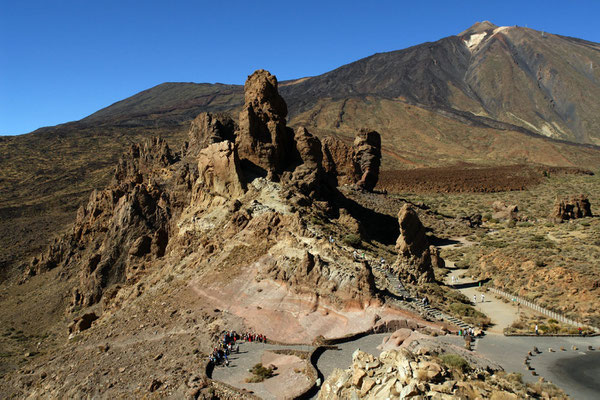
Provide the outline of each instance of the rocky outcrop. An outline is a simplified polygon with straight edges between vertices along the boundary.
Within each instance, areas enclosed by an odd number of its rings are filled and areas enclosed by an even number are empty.
[[[112,183],[104,190],[92,192],[86,206],[79,209],[72,230],[61,238],[57,239],[44,255],[33,260],[28,271],[30,275],[56,267],[62,267],[67,275],[74,273],[79,276],[79,284],[74,288],[71,306],[76,307],[86,307],[99,302],[108,287],[136,279],[138,269],[146,260],[164,257],[169,240],[170,222],[174,210],[172,203],[177,196],[177,183],[172,184],[169,190],[160,181],[160,172],[179,161],[179,155],[172,152],[165,141],[156,138],[139,145],[132,145],[116,166]]]
[[[245,103],[239,118],[239,128],[236,139],[236,144],[240,158],[245,167],[254,167],[259,174],[264,174],[270,179],[277,179],[285,167],[291,155],[293,146],[293,131],[286,126],[287,106],[285,102],[278,92],[278,85],[276,77],[264,70],[258,70],[249,76],[244,86],[245,96]]]
[[[507,204],[502,201],[495,201],[492,205],[493,213],[491,218],[498,220],[518,220],[518,214],[519,210],[517,205],[513,205]]]
[[[311,134],[304,127],[300,127],[295,131],[294,140],[296,151],[296,165],[288,183],[292,184],[302,193],[312,198],[317,198],[321,197],[324,187],[327,183],[324,178],[324,172],[322,164],[323,160],[323,156],[321,143],[319,139]]]
[[[178,156],[173,153],[165,140],[156,137],[141,144],[133,144],[119,161],[114,173],[112,185],[135,184],[142,183],[144,178],[149,177],[152,172],[172,164],[178,160]]]
[[[65,275],[77,277],[78,282],[72,293],[71,311],[102,303],[101,311],[120,306],[124,301],[140,295],[149,269],[155,269],[153,279],[163,276],[174,265],[181,265],[183,259],[201,266],[211,260],[210,268],[245,268],[250,260],[260,260],[259,276],[285,285],[292,291],[318,301],[322,298],[341,307],[349,305],[363,307],[376,299],[376,288],[373,275],[368,264],[324,252],[315,232],[308,229],[307,218],[317,214],[324,217],[336,215],[343,226],[351,225],[352,231],[360,231],[360,224],[340,206],[344,200],[327,178],[321,141],[301,126],[294,132],[286,126],[287,107],[277,91],[277,79],[262,69],[249,76],[245,86],[246,100],[237,131],[233,121],[226,116],[203,113],[192,122],[189,133],[189,142],[181,152],[173,152],[162,139],[154,139],[142,145],[133,145],[116,166],[113,182],[104,190],[93,192],[86,206],[79,210],[72,231],[54,244],[45,255],[33,261],[30,274],[61,266]],[[352,153],[351,161],[357,160],[356,183],[362,178],[367,187],[374,185],[372,174],[378,170],[378,162],[374,161],[376,144],[373,134],[366,132],[356,141],[358,150]],[[235,251],[230,244],[239,242],[245,245]],[[268,176],[260,176],[260,169]]]
[[[355,138],[353,146],[353,161],[356,167],[359,177],[356,184],[360,188],[371,192],[376,186],[379,176],[379,170],[381,162],[381,139],[379,133],[373,131],[361,130]]]
[[[302,259],[274,259],[269,263],[264,272],[267,277],[286,284],[295,292],[319,297],[341,306],[352,304],[363,306],[371,301],[375,295],[376,289],[374,278],[367,263],[354,263],[344,268],[325,261],[320,257],[309,252],[306,250]]]
[[[214,143],[225,141],[235,142],[235,133],[238,128],[236,123],[228,115],[224,114],[200,113],[192,122],[188,133],[189,139],[189,149],[194,152],[199,151]]]
[[[593,216],[589,199],[586,195],[580,194],[582,195],[573,196],[559,200],[557,199],[554,210],[551,217],[558,221],[562,221],[567,220]]]
[[[398,259],[394,265],[395,270],[399,273],[404,282],[414,284],[418,284],[434,282],[435,278],[433,269],[433,265],[441,265],[442,262],[437,251],[432,252],[425,232],[425,228],[421,222],[415,210],[406,203],[400,211],[398,215],[398,221],[400,230],[400,234],[396,244],[396,248],[399,254]]]
[[[462,398],[504,398],[508,399],[529,398],[533,392],[519,380],[511,379],[502,372],[474,369],[463,359],[455,354],[438,357],[430,355],[418,355],[406,349],[383,351],[378,358],[357,349],[353,354],[351,367],[345,370],[336,369],[324,382],[318,396],[318,400],[359,399],[392,399],[423,398],[448,400]],[[564,393],[556,391],[560,399]]]
[[[375,188],[379,177],[379,170],[381,162],[381,139],[379,134],[374,131],[362,130],[356,136],[352,146],[349,146],[339,139],[332,137],[326,137],[323,141],[324,169],[327,173],[337,185],[355,185],[359,188],[364,190],[371,191]]]
[[[323,166],[325,171],[332,179],[335,185],[352,185],[356,183],[359,173],[353,160],[353,154],[352,147],[348,145],[339,139],[334,137],[328,136],[323,139]]]
[[[198,163],[199,179],[198,184],[204,191],[230,199],[234,199],[243,195],[245,191],[246,187],[240,167],[239,159],[233,143],[229,141],[225,141],[212,144],[200,151],[198,155]]]

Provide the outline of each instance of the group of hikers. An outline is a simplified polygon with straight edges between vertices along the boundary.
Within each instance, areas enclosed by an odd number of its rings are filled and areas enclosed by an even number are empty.
[[[215,365],[219,365],[222,364],[229,367],[229,355],[232,353],[239,353],[239,342],[242,340],[250,343],[252,342],[267,343],[267,339],[265,335],[248,332],[239,334],[234,331],[226,331],[220,339],[218,343],[214,348],[212,353],[208,359]]]

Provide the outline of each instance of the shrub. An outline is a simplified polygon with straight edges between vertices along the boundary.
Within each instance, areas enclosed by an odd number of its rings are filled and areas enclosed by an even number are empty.
[[[254,375],[246,379],[246,382],[251,383],[256,383],[261,382],[273,376],[273,369],[264,367],[262,363],[258,363],[251,368],[250,372]]]
[[[446,353],[448,354],[443,354],[439,357],[447,367],[451,368],[456,369],[463,372],[467,372],[470,370],[470,366],[468,362],[458,354]]]
[[[348,245],[356,248],[360,247],[362,242],[359,236],[355,234],[348,234],[343,238],[343,242]]]

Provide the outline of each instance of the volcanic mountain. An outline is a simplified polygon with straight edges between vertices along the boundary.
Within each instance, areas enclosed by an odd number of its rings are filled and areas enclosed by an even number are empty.
[[[288,126],[304,126],[317,136],[333,135],[349,143],[358,129],[369,128],[382,134],[382,170],[445,166],[464,162],[479,165],[533,164],[593,168],[599,167],[600,119],[597,112],[600,107],[600,44],[515,26],[499,27],[484,21],[456,35],[402,50],[372,55],[324,74],[280,83],[280,92],[288,106]],[[108,182],[112,166],[128,145],[149,136],[160,135],[176,147],[182,143],[191,121],[199,112],[231,112],[235,117],[243,104],[243,88],[237,85],[181,83],[164,83],[109,106],[79,121],[41,129],[26,135],[0,138],[0,238],[5,244],[0,259],[0,271],[10,269],[45,246],[52,234],[64,229],[91,189],[101,187]]]

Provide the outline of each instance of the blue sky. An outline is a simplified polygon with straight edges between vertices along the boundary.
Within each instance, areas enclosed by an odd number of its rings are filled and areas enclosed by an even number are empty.
[[[97,1],[87,0],[55,1],[0,0],[0,135],[26,133],[42,127],[80,119],[119,100],[165,81],[243,83],[247,75],[259,68],[268,69],[281,80],[320,74],[373,53],[395,50],[459,33],[477,21],[489,20],[497,25],[517,25],[600,42],[599,16],[600,1],[551,0],[543,1],[371,1],[225,1]]]

